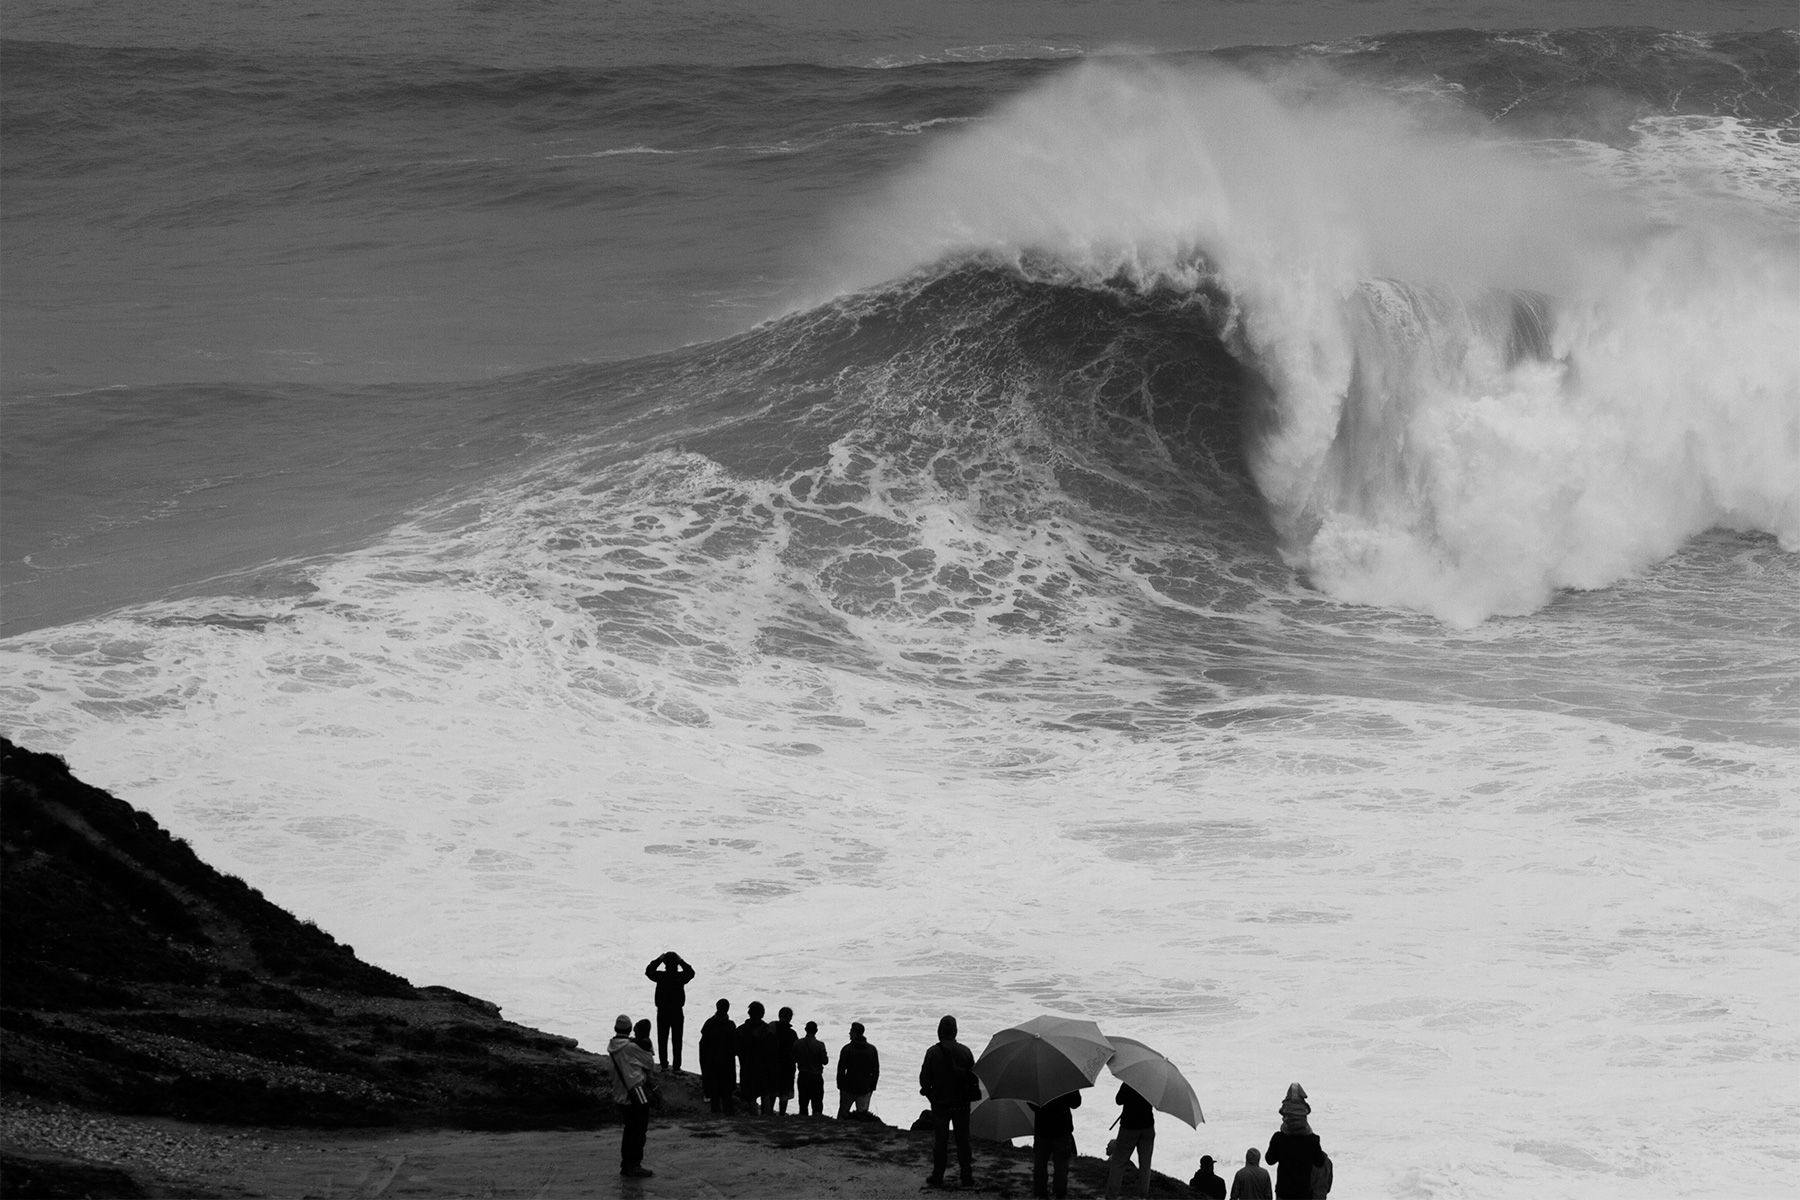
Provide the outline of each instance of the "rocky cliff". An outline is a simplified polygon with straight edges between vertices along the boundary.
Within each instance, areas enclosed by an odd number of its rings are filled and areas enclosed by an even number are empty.
[[[429,1125],[503,1129],[592,1126],[612,1108],[601,1101],[603,1059],[580,1050],[573,1041],[507,1022],[492,1004],[444,988],[420,987],[362,960],[328,933],[274,905],[244,881],[215,871],[147,814],[75,778],[61,759],[0,741],[0,1081],[9,1098],[29,1097],[115,1111],[225,1123],[310,1126]]]

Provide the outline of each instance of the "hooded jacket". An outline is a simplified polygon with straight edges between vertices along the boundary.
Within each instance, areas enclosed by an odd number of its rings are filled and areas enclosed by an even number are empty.
[[[626,1033],[613,1036],[608,1046],[614,1100],[620,1104],[629,1103],[631,1090],[644,1084],[654,1063],[654,1056],[644,1050]]]

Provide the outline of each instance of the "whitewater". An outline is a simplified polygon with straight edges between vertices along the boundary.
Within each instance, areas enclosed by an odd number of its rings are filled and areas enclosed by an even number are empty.
[[[9,253],[38,309],[9,308],[0,651],[0,729],[153,813],[202,855],[397,973],[497,1000],[510,1018],[597,1043],[614,1013],[648,1008],[643,963],[673,947],[699,969],[690,997],[791,1006],[835,1047],[862,1020],[886,1065],[874,1109],[901,1126],[918,1114],[912,1073],[946,1011],[978,1050],[993,1030],[1044,1011],[1084,1016],[1168,1053],[1193,1080],[1209,1120],[1196,1132],[1160,1119],[1156,1167],[1178,1177],[1267,1143],[1286,1084],[1303,1081],[1344,1197],[1781,1195],[1800,1161],[1796,682],[1800,523],[1800,150],[1792,101],[1792,33],[1438,32],[1178,53],[1114,52],[1069,36],[814,64],[475,68],[338,54],[104,52],[123,88],[157,93],[169,174],[134,198],[104,187],[118,150],[53,103],[99,62],[91,47],[8,42]],[[140,249],[143,280],[188,257],[202,230],[279,255],[205,269],[189,308],[122,301],[58,309],[98,347],[86,366],[42,328],[78,219]],[[196,70],[243,97],[246,147],[289,146],[308,102],[305,172],[270,154],[211,164],[211,108],[184,89]],[[1099,1092],[1076,1115],[1081,1151],[1098,1153],[1115,1110]],[[281,279],[289,322],[255,328],[263,281]],[[425,329],[439,307],[482,314],[467,339]]]

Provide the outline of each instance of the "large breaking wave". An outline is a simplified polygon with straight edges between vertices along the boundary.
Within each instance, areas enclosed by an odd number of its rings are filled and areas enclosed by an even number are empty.
[[[1641,570],[1709,527],[1764,531],[1800,545],[1800,341],[1800,253],[1794,196],[1768,182],[1800,171],[1793,137],[1730,118],[1640,119],[1624,148],[1565,139],[1501,140],[1440,96],[1376,94],[1318,72],[1259,79],[1218,66],[1090,61],[1037,87],[927,156],[847,233],[837,281],[852,286],[977,256],[1065,286],[1214,296],[1209,334],[1222,340],[1261,384],[1262,404],[1244,420],[1245,454],[1286,556],[1315,585],[1340,599],[1421,610],[1457,624],[1539,608],[1560,588],[1597,588]]]

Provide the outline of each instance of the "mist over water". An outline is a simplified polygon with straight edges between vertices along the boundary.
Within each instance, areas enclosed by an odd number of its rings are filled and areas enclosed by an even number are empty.
[[[1746,1098],[1784,1095],[1795,1055],[1797,472],[1794,37],[1573,30],[1393,35],[1340,44],[1078,62],[943,52],[915,65],[540,69],[333,55],[287,59],[241,135],[272,146],[300,125],[345,168],[298,180],[277,153],[226,190],[207,155],[218,115],[187,93],[193,72],[238,89],[271,66],[252,49],[179,62],[131,49],[96,83],[91,49],[30,45],[31,108],[9,93],[9,203],[55,256],[94,273],[45,196],[102,197],[80,219],[159,262],[218,220],[269,256],[238,265],[255,282],[279,259],[338,282],[365,341],[432,370],[372,384],[372,356],[297,316],[323,364],[258,368],[271,341],[219,334],[217,384],[145,386],[198,355],[116,352],[142,382],[96,392],[17,383],[7,397],[0,728],[153,812],[206,856],[394,970],[496,999],[511,1017],[591,1041],[648,1000],[638,963],[673,945],[700,968],[695,995],[790,1004],[835,1037],[861,1019],[891,1065],[875,1109],[908,1124],[911,1064],[950,1010],[972,1042],[1041,1009],[1083,1015],[1170,1053],[1197,1083],[1210,1123],[1159,1129],[1158,1165],[1175,1173],[1266,1141],[1285,1084],[1304,1080],[1345,1196],[1764,1195],[1791,1170],[1792,1112],[1747,1121]],[[157,152],[183,164],[134,195],[110,184],[141,172],[57,121],[87,108],[64,79],[160,95]],[[215,311],[267,312],[251,284],[193,267],[217,294],[174,324],[204,334]],[[534,370],[433,324],[457,308],[499,345],[534,327]],[[390,325],[374,285],[411,262],[431,303]],[[543,281],[525,308],[445,281],[520,278]],[[618,348],[627,310],[660,353],[581,352],[576,331]],[[1083,1150],[1104,1144],[1110,1096],[1081,1110]]]

